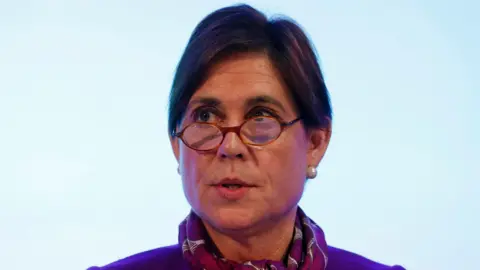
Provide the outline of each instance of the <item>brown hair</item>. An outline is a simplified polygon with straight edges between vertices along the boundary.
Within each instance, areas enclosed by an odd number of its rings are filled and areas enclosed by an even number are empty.
[[[222,8],[213,12],[204,18],[195,28],[189,40],[177,67],[170,94],[168,127],[170,135],[174,133],[177,126],[181,121],[191,97],[206,79],[209,71],[214,64],[226,57],[241,53],[258,52],[266,53],[290,92],[305,127],[310,128],[324,127],[332,120],[332,110],[329,95],[313,46],[302,29],[293,20],[284,17],[272,19],[268,19],[263,13],[245,4]]]

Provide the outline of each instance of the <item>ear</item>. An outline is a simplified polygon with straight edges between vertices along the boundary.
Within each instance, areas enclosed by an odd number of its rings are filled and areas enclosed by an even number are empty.
[[[331,120],[326,118],[326,123],[323,127],[310,129],[307,134],[309,146],[308,150],[307,165],[317,167],[323,158],[325,154],[329,144],[331,136],[332,130]]]
[[[170,141],[173,152],[175,157],[177,161],[178,163],[179,161],[180,152],[179,145],[179,138],[170,134],[169,135]]]

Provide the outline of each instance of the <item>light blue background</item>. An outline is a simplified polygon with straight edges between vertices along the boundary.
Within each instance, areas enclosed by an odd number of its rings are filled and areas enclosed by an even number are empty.
[[[193,28],[206,14],[231,1],[54,1],[0,1],[0,269],[83,269],[91,265],[102,265],[133,253],[176,242],[178,224],[188,211],[167,136],[166,105],[174,69]],[[479,1],[280,1],[271,0],[248,2],[269,14],[284,13],[296,19],[307,31],[317,47],[335,111],[333,140],[316,180],[309,183],[301,205],[324,229],[329,243],[389,264],[400,263],[409,269],[436,270],[478,269],[479,215],[480,67]]]

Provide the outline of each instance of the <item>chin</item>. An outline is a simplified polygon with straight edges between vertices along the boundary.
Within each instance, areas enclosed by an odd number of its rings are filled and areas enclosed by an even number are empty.
[[[260,222],[263,215],[259,215],[260,213],[251,208],[241,207],[235,207],[221,206],[213,209],[209,209],[208,213],[203,212],[206,214],[205,220],[209,222],[211,226],[220,231],[229,231],[246,230],[250,229]]]

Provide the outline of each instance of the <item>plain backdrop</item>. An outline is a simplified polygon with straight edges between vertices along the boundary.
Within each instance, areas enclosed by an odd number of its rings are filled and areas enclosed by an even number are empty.
[[[212,10],[234,3],[229,1],[94,0],[62,1],[57,0],[15,1],[0,0],[0,269],[82,270],[92,265],[102,265],[134,253],[177,242],[177,225],[189,211],[176,170],[177,166],[167,136],[167,99],[176,64],[195,25]],[[478,269],[479,218],[480,84],[480,26],[478,1],[377,0],[347,1],[288,1],[267,0],[247,2],[271,15],[286,14],[301,24],[315,43],[331,94],[334,111],[334,130],[330,147],[319,169],[319,176],[308,184],[300,206],[325,230],[329,244],[356,252],[382,262],[422,270]]]

